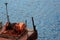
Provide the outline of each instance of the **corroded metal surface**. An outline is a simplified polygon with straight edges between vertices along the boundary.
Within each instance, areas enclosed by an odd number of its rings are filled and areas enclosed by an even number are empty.
[[[35,31],[28,29],[28,31],[26,31],[19,36],[17,37],[12,36],[8,36],[3,34],[0,35],[0,39],[5,40],[27,40],[29,36],[30,37],[34,32]]]

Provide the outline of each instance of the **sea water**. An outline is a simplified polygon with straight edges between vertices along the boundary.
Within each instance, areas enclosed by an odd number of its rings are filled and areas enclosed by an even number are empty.
[[[9,18],[11,23],[18,22],[25,22],[26,19],[27,21],[27,27],[29,28],[33,28],[32,24],[31,17],[34,17],[34,21],[36,26],[36,28],[38,32],[38,39],[36,40],[60,40],[60,0],[0,0],[0,21],[2,21],[3,25],[7,22],[6,13],[5,7],[6,9],[5,4],[3,3],[7,2],[8,3],[8,7],[7,8],[8,8],[8,12]]]

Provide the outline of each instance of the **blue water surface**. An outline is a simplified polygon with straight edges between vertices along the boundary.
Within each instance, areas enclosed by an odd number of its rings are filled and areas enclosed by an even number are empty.
[[[60,0],[0,0],[0,21],[4,22],[3,23],[3,25],[7,22],[6,13],[5,7],[6,9],[6,7],[4,3],[6,3],[7,1],[8,5],[8,14],[10,17],[9,16],[10,20],[11,23],[16,22],[25,22],[26,19],[27,21],[27,25],[29,28],[33,28],[32,25],[31,18],[33,15],[35,23],[36,27],[36,28],[38,31],[38,39],[36,40],[60,40]]]

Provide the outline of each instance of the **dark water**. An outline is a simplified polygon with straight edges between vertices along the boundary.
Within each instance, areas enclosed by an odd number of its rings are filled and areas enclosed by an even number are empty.
[[[38,31],[38,40],[60,40],[60,0],[0,0],[0,21],[3,21],[3,24],[5,24],[7,20],[6,17],[6,12],[4,3],[7,2],[8,2],[8,13],[10,17],[8,18],[10,18],[10,22],[13,22],[11,23],[16,22],[25,22],[26,19],[27,21],[27,25],[29,28],[33,28],[32,25],[31,18],[33,15],[35,23],[36,27],[36,28]]]

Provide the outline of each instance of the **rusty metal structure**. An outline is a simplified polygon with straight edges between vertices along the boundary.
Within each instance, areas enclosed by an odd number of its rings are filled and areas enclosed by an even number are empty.
[[[0,22],[0,30],[2,27],[2,22]]]
[[[27,27],[27,19],[24,24],[23,22],[21,23],[12,23],[9,21],[9,17],[8,13],[7,6],[8,3],[5,3],[6,7],[6,9],[7,21],[3,28],[2,29],[1,31],[0,29],[0,39],[5,40],[36,40],[38,36],[37,30],[36,29],[36,25],[35,27],[33,16],[32,19],[33,30],[32,30],[28,28]]]

